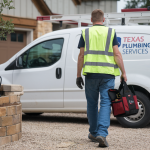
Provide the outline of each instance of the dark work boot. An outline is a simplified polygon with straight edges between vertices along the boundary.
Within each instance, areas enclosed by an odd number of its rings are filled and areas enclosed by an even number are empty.
[[[97,138],[95,137],[90,133],[89,132],[88,138],[93,142],[99,142],[95,139]]]
[[[99,143],[99,147],[109,147],[109,146],[106,140],[106,137],[101,136],[97,136],[96,139]]]

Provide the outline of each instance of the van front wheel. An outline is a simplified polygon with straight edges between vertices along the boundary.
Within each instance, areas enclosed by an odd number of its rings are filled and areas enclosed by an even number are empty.
[[[117,119],[122,126],[128,128],[141,128],[146,126],[150,121],[150,101],[148,97],[144,94],[140,92],[136,91],[138,92],[134,92],[136,93],[139,109],[138,113],[136,115],[132,115],[127,117],[117,117]]]

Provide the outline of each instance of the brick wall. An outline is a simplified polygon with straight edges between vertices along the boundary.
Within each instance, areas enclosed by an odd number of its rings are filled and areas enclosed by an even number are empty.
[[[1,98],[0,96],[0,146],[10,142],[12,142],[16,141],[20,139],[22,135],[22,108],[20,100],[20,96],[23,95],[23,90],[22,86],[17,86],[19,87],[12,85],[3,85],[1,89],[0,87],[0,91],[3,91],[3,94]]]
[[[33,35],[34,33],[33,38],[34,40],[39,37],[47,33],[52,32],[52,23],[43,21],[37,21],[37,25],[36,30],[35,28]]]

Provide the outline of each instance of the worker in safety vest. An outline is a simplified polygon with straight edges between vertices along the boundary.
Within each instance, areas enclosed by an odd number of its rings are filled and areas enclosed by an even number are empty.
[[[104,26],[103,23],[105,21],[104,14],[101,10],[97,9],[92,12],[92,16],[91,20],[94,26],[82,30],[82,34],[79,43],[78,48],[80,48],[80,52],[78,58],[77,74],[77,78],[76,83],[78,87],[82,89],[84,84],[81,73],[83,67],[83,73],[82,73],[85,77],[85,93],[87,101],[87,114],[89,125],[90,125],[88,138],[93,141],[98,141],[100,147],[108,147],[108,144],[106,140],[106,136],[108,135],[108,128],[110,125],[111,103],[111,101],[108,95],[108,90],[114,88],[115,77],[120,75],[119,67],[122,73],[121,80],[123,77],[126,82],[127,80],[126,73],[124,67],[122,56],[118,48],[118,43],[115,31],[114,29]],[[98,107],[99,91],[100,93],[100,110],[98,114]]]

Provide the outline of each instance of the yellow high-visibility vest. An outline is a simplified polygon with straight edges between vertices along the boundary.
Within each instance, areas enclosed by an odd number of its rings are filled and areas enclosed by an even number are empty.
[[[84,62],[82,75],[87,75],[87,73],[97,73],[108,74],[116,76],[119,76],[120,74],[119,68],[118,67],[114,59],[113,50],[113,41],[115,33],[115,31],[114,29],[103,26],[92,26],[94,27],[87,28],[82,30],[82,35],[85,42],[84,57]]]

